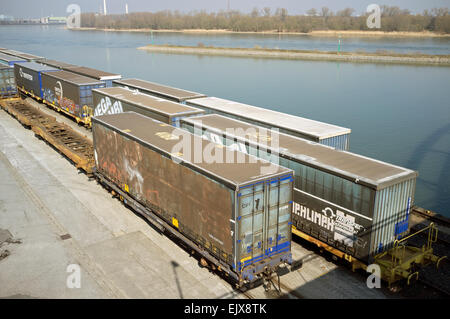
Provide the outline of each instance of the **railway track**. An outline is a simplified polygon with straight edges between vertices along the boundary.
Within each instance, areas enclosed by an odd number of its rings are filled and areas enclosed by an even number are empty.
[[[78,169],[81,169],[89,175],[92,174],[92,170],[94,165],[94,154],[92,141],[85,136],[76,131],[64,123],[57,122],[55,117],[49,115],[34,107],[27,102],[18,98],[10,98],[12,99],[1,100],[0,105],[3,109],[14,117],[22,124],[26,127],[31,129],[37,135],[75,164]]]
[[[414,207],[411,212],[412,214],[435,223],[435,224],[443,226],[448,227],[450,228],[450,219],[443,216],[422,208],[418,207]]]

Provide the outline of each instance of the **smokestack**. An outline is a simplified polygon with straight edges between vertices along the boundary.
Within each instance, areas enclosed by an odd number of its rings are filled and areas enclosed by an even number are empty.
[[[128,14],[128,5],[126,2],[125,9],[126,14]]]
[[[103,10],[105,16],[107,13],[106,4],[106,0],[103,0]]]

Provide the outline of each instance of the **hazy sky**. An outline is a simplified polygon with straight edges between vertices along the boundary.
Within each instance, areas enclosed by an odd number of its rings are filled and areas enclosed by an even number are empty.
[[[262,0],[230,0],[230,9],[235,9],[245,12],[249,12],[255,7],[261,8],[265,7],[269,7],[274,10],[278,7],[287,8],[290,14],[304,13],[311,8],[320,8],[325,5],[334,11],[342,9],[346,7],[351,7],[355,9],[358,14],[364,11],[370,3],[393,5],[409,9],[413,12],[421,12],[425,9],[429,9],[435,7],[450,7],[450,0],[391,0],[380,2],[373,0]],[[58,16],[67,16],[66,9],[67,5],[73,3],[80,5],[82,12],[98,12],[103,4],[103,0],[5,0],[1,0],[0,14],[11,15],[15,17],[32,18],[51,15]],[[227,8],[228,0],[166,0],[162,1],[140,0],[107,0],[107,9],[108,13],[124,13],[125,9],[125,4],[128,3],[130,12],[137,11],[148,11],[153,12],[167,9],[185,12],[196,10],[217,11]]]

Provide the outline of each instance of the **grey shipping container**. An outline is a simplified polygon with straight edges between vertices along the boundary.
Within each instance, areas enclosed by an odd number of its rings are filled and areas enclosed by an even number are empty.
[[[41,76],[42,72],[47,72],[58,71],[58,69],[48,66],[44,65],[34,62],[26,62],[22,63],[14,63],[14,71],[16,83],[17,87],[40,98],[44,97],[43,96],[42,85],[42,81]]]
[[[114,80],[114,86],[127,87],[134,90],[137,90],[143,93],[163,98],[184,104],[186,100],[196,98],[205,97],[205,95],[198,93],[180,89],[167,86],[151,82],[138,79],[125,79],[121,80]]]
[[[107,72],[87,67],[77,66],[76,65],[66,66],[61,65],[61,69],[75,73],[81,75],[93,78],[100,81],[104,82],[106,87],[112,87],[113,85],[113,80],[116,80],[121,79],[121,75]]]
[[[13,96],[17,94],[17,88],[15,84],[14,71],[13,67],[6,65],[0,65],[0,96],[3,97],[8,97]]]
[[[10,55],[0,52],[0,62],[9,66],[13,66],[16,63],[23,62],[27,62],[26,60]]]
[[[293,179],[292,170],[237,152],[226,153],[233,161],[226,162],[224,148],[195,136],[185,131],[133,112],[125,113],[93,117],[93,138],[95,153],[96,173],[105,178],[111,184],[117,185],[139,203],[149,208],[174,228],[178,229],[187,239],[216,259],[222,269],[232,275],[235,279],[251,281],[267,267],[274,268],[282,263],[291,261],[291,233],[292,183]],[[195,157],[201,153],[211,152],[217,161],[200,160]],[[199,153],[193,154],[193,149],[198,149]],[[243,157],[243,161],[237,162],[239,156]],[[186,148],[178,148],[181,142]]]
[[[61,69],[72,67],[78,67],[75,65],[64,62],[54,60],[46,59],[42,61],[43,64],[48,65],[52,67],[58,68]]]
[[[26,53],[14,50],[6,49],[2,49],[4,50],[0,50],[0,52],[10,55],[12,55],[20,58],[30,62],[34,61],[35,62],[39,62],[45,59],[46,58],[42,57]]]
[[[95,109],[94,116],[119,113],[130,111],[136,112],[174,126],[179,126],[180,119],[203,114],[203,110],[166,100],[120,87],[109,88],[93,90],[94,102]]]
[[[192,99],[185,102],[189,105],[203,109],[208,113],[214,113],[268,128],[277,128],[280,132],[306,139],[336,148],[336,149],[349,150],[349,145],[350,129],[337,126],[292,115],[236,102],[231,101],[214,97],[206,97],[204,98]]]
[[[50,72],[42,72],[42,86],[43,94],[42,98],[48,102],[57,106],[75,116],[81,119],[92,116],[93,110],[92,89],[97,88],[101,88],[105,86],[103,82],[87,77],[61,70]]]
[[[409,212],[413,204],[417,172],[345,151],[336,150],[330,147],[281,133],[277,133],[251,124],[214,114],[181,120],[181,127],[191,132],[229,147],[238,149],[271,162],[294,170],[295,179],[293,215],[293,224],[298,230],[364,262],[370,263],[375,255],[390,247],[395,240],[406,233],[408,229]]]

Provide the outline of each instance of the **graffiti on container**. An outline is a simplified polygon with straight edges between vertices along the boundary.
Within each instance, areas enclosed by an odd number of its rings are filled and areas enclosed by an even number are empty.
[[[62,93],[61,88],[57,87],[56,86],[54,91],[48,88],[45,88],[43,94],[43,99],[53,104],[58,106],[63,109],[73,114],[78,114],[80,109],[80,106],[78,105],[72,100],[66,97],[62,97],[62,101],[60,97]]]
[[[324,228],[334,233],[334,240],[342,243],[352,248],[356,239],[356,235],[365,229],[363,226],[355,222],[355,217],[337,209],[335,213],[332,208],[328,207],[324,208],[320,213],[316,211],[298,203],[294,203],[293,208],[293,213],[298,216]]]
[[[136,168],[136,166],[131,166],[127,158],[124,158],[123,162],[130,181],[136,181],[135,188],[136,186],[136,192],[140,194],[141,193],[143,192],[143,187],[144,179],[141,174]]]
[[[107,114],[116,114],[121,113],[123,112],[123,108],[121,102],[116,100],[113,104],[109,97],[103,97],[97,105],[95,109],[94,115],[97,116]]]

